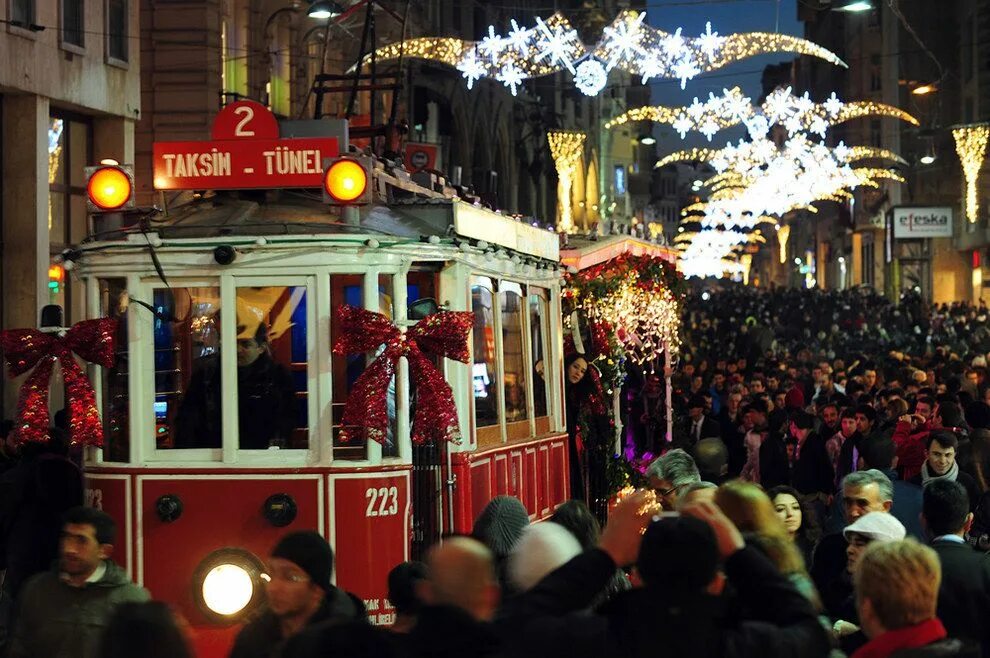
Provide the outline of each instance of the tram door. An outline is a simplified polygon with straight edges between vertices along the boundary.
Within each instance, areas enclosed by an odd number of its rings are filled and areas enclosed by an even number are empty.
[[[446,444],[439,445],[431,443],[412,447],[412,543],[411,560],[423,560],[429,547],[438,542],[443,531],[443,507],[446,472]],[[430,302],[437,297],[437,272],[430,270],[414,270],[407,275],[407,297],[409,304],[409,319],[412,324],[436,307]],[[416,392],[414,388],[411,393],[412,414],[416,400]],[[434,358],[435,364],[439,366],[439,359]]]

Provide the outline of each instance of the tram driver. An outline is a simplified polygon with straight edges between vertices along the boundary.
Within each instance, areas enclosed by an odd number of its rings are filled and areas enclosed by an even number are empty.
[[[238,325],[237,362],[239,445],[241,449],[266,449],[273,446],[288,447],[296,421],[296,405],[293,381],[287,368],[274,360],[271,354],[267,327],[262,321],[252,333],[250,325]],[[216,354],[203,358],[192,376],[176,418],[176,448],[220,448],[222,443],[221,422],[221,383],[219,358]]]

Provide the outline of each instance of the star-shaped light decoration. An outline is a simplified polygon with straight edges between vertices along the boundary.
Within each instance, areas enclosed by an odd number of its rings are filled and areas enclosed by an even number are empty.
[[[575,30],[566,28],[562,25],[556,25],[551,29],[543,20],[538,18],[536,22],[539,33],[539,48],[543,48],[536,54],[535,61],[539,62],[545,59],[549,59],[549,64],[562,66],[573,74],[575,70],[571,56],[573,42],[578,38]]]
[[[502,37],[495,35],[494,26],[489,26],[488,31],[488,35],[483,38],[477,48],[479,52],[485,55],[494,63],[498,61],[500,55],[505,48],[506,42]]]
[[[505,86],[509,88],[513,96],[517,96],[517,87],[520,86],[526,77],[523,71],[511,62],[505,65],[497,78],[499,82],[502,82]]]
[[[714,59],[717,53],[725,41],[725,37],[720,37],[717,32],[712,31],[711,22],[706,22],[706,31],[698,39],[698,43],[701,50],[709,59]]]
[[[477,58],[475,54],[471,52],[457,65],[457,69],[461,72],[466,81],[468,90],[472,89],[475,82],[485,75],[486,68]]]

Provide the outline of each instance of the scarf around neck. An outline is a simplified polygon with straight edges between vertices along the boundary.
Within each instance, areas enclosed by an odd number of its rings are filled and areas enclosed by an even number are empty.
[[[958,462],[954,461],[951,468],[944,475],[934,475],[930,473],[928,460],[926,460],[922,466],[921,473],[923,486],[927,486],[930,482],[945,480],[948,481],[956,481],[958,476],[959,470]]]

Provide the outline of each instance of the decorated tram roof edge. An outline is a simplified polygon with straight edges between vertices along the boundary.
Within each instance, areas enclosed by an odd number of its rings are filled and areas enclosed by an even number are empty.
[[[553,230],[540,227],[539,222],[486,209],[469,189],[454,186],[439,172],[363,154],[352,145],[346,120],[278,121],[265,106],[248,100],[226,105],[214,121],[210,141],[158,142],[154,145],[153,176],[157,207],[136,208],[132,198],[126,206],[92,206],[90,235],[74,249],[79,255],[113,249],[158,247],[194,249],[213,242],[236,245],[255,244],[286,248],[296,245],[408,247],[418,252],[417,243],[449,244],[482,254],[502,248],[539,261],[559,262],[561,240]],[[356,175],[359,187],[353,196],[341,200],[332,189],[331,172],[341,162]],[[133,183],[132,169],[124,165],[127,174]]]

